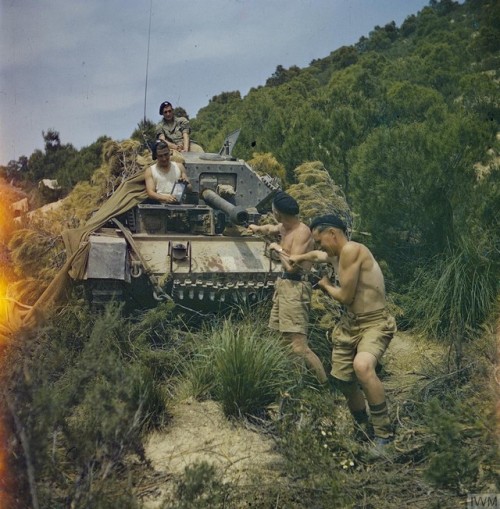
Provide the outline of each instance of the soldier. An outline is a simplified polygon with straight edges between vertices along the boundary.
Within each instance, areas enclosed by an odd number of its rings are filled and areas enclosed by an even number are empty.
[[[334,215],[324,215],[313,220],[310,227],[315,242],[319,244],[323,250],[291,255],[288,260],[292,266],[304,262],[314,262],[331,263],[335,267],[339,280],[339,286],[334,285],[325,275],[318,285],[329,295],[343,305],[345,309],[340,321],[332,332],[333,351],[332,356],[332,374],[338,386],[346,398],[348,406],[356,422],[363,426],[368,420],[365,397],[368,403],[374,432],[375,451],[382,451],[393,440],[393,432],[388,413],[384,388],[376,373],[376,367],[396,331],[395,319],[391,316],[386,307],[384,278],[379,265],[368,248],[362,244],[349,240],[346,235],[346,226],[342,220]]]
[[[184,117],[175,117],[172,103],[165,101],[160,104],[159,114],[163,116],[162,120],[156,125],[156,138],[166,142],[170,148],[182,152],[192,151],[193,152],[204,152],[202,147],[191,141],[190,138],[191,129],[188,119]]]
[[[269,248],[279,254],[284,270],[276,282],[273,304],[269,321],[270,328],[280,331],[288,341],[294,353],[303,358],[308,366],[315,374],[321,384],[326,384],[327,376],[319,357],[309,348],[307,341],[307,334],[310,304],[312,291],[311,284],[305,280],[299,267],[292,267],[288,262],[288,257],[293,254],[298,255],[305,253],[313,248],[313,243],[310,230],[298,217],[299,209],[298,203],[290,195],[281,191],[275,195],[272,206],[273,213],[279,224],[258,226],[253,224],[249,226],[250,231],[267,235],[281,236],[280,241],[271,243]]]
[[[145,177],[146,191],[149,197],[158,201],[173,204],[177,204],[178,200],[172,193],[175,183],[180,182],[190,186],[183,163],[171,161],[171,151],[166,142],[160,140],[156,147],[157,163],[147,168],[145,172]]]

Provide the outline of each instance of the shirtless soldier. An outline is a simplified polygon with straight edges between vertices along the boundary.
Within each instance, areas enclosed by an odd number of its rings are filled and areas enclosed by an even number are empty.
[[[369,421],[366,409],[365,396],[369,406],[374,433],[375,452],[380,451],[393,440],[393,432],[388,414],[384,388],[375,371],[377,365],[396,331],[395,319],[390,315],[386,308],[384,277],[377,262],[368,248],[360,243],[349,241],[346,235],[346,225],[336,215],[324,215],[313,220],[310,227],[315,242],[320,245],[322,251],[312,251],[302,254],[293,254],[288,258],[292,266],[305,261],[310,262],[330,263],[334,266],[339,279],[339,286],[335,286],[326,276],[319,282],[319,286],[334,299],[344,305],[346,311],[332,333],[333,350],[332,357],[332,374],[337,384],[347,399],[348,406],[355,420],[362,425]]]
[[[299,255],[305,253],[313,248],[313,242],[310,229],[298,219],[299,208],[298,203],[287,193],[280,191],[274,198],[272,208],[278,224],[258,226],[253,224],[249,226],[249,230],[267,235],[280,236],[280,241],[271,243],[269,248],[279,254],[284,271],[277,280],[269,322],[270,328],[280,331],[289,342],[293,352],[304,359],[306,364],[314,373],[320,383],[324,385],[327,381],[327,375],[319,358],[309,347],[307,341],[307,331],[312,290],[310,282],[304,280],[299,266],[292,267],[288,262],[288,257],[293,254]]]

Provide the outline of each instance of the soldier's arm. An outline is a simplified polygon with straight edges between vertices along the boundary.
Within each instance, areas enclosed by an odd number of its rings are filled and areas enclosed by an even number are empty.
[[[181,117],[177,117],[177,121],[179,124],[179,129],[182,136],[182,144],[179,144],[178,149],[182,151],[189,151],[190,147],[190,134],[191,130],[188,118]]]
[[[316,263],[325,263],[332,262],[325,251],[318,250],[314,250],[305,253],[299,254],[294,254],[290,255],[289,259],[292,265],[295,264],[299,264],[305,261]]]
[[[183,137],[183,151],[189,151],[190,147],[190,138],[189,133],[188,131],[185,131],[182,133]]]
[[[249,224],[248,229],[253,233],[259,233],[265,235],[276,235],[276,236],[280,233],[280,229],[281,225],[280,224],[274,225],[271,224],[267,225],[261,225]]]

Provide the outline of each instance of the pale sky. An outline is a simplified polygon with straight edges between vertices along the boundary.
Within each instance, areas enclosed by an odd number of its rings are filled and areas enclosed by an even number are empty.
[[[279,65],[306,67],[312,60],[325,57],[341,46],[355,43],[374,28],[395,21],[398,28],[408,15],[415,14],[429,4],[428,0],[191,0],[187,2],[164,0],[0,0],[0,165],[44,147],[42,132],[52,128],[59,132],[62,143],[70,143],[79,149],[92,143],[103,134],[119,140],[128,138],[144,116],[144,106],[150,6],[152,10],[146,117],[159,122],[158,106],[164,99],[183,107],[192,118],[216,94],[239,90],[244,97],[251,88],[263,85]]]

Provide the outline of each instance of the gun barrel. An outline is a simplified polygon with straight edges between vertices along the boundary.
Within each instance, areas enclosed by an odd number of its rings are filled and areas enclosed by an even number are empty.
[[[237,225],[243,225],[248,223],[249,217],[248,212],[242,207],[233,205],[212,190],[208,189],[204,189],[201,193],[201,198],[208,204],[226,213],[231,221],[232,222]]]

